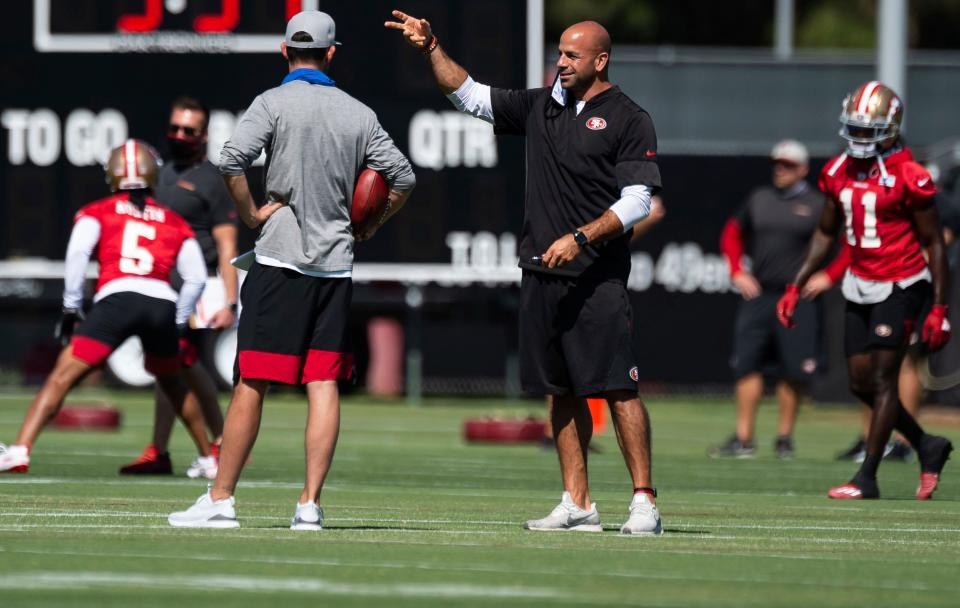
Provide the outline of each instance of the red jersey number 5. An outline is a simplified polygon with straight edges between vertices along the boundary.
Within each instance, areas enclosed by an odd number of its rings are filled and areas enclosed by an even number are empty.
[[[122,241],[121,258],[119,265],[120,271],[126,274],[147,275],[152,272],[154,264],[154,257],[147,248],[140,246],[140,239],[152,240],[156,238],[156,226],[137,221],[129,220],[125,224]]]
[[[858,246],[865,249],[879,248],[881,244],[877,229],[877,217],[876,213],[877,197],[875,192],[868,190],[855,190],[851,188],[844,188],[839,195],[839,199],[844,208],[847,243],[852,246],[858,245],[856,233],[854,226],[854,197],[856,193],[860,194],[858,203],[863,206],[861,238]]]

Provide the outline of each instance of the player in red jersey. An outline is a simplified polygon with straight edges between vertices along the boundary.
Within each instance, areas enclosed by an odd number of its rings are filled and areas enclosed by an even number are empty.
[[[191,229],[180,216],[156,203],[150,196],[160,164],[155,152],[140,140],[129,140],[112,152],[107,165],[107,180],[115,194],[79,209],[67,249],[62,318],[54,332],[64,346],[54,369],[30,405],[15,443],[8,447],[0,445],[0,472],[28,472],[30,449],[44,426],[57,414],[67,393],[87,374],[102,363],[128,336],[138,336],[144,346],[146,368],[156,376],[158,385],[180,413],[186,392],[179,379],[178,337],[202,291],[205,280],[203,255]],[[85,320],[82,313],[83,289],[88,263],[94,253],[100,266],[93,307]],[[202,454],[211,453],[201,417],[187,424]],[[184,282],[178,294],[171,285],[170,274],[175,267]]]
[[[793,312],[806,282],[821,265],[830,250],[843,220],[846,241],[852,258],[841,287],[847,302],[845,314],[845,349],[848,360],[851,392],[873,408],[864,462],[850,482],[830,489],[828,497],[839,499],[879,498],[876,472],[893,429],[900,431],[918,453],[921,469],[917,499],[930,499],[953,446],[947,438],[926,434],[898,399],[898,375],[908,342],[920,313],[932,297],[932,304],[922,326],[922,340],[931,351],[939,350],[951,337],[947,316],[947,265],[938,214],[932,200],[936,189],[930,174],[915,161],[898,136],[904,108],[898,96],[886,86],[874,80],[856,89],[843,102],[841,136],[848,141],[846,152],[826,164],[818,184],[833,204],[825,205],[805,263],[779,303],[777,314],[784,326],[793,326]]]

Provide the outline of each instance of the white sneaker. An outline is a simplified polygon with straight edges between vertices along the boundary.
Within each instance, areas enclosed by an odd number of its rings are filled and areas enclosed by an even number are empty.
[[[186,474],[188,478],[195,479],[202,477],[211,480],[215,479],[218,471],[218,459],[212,455],[206,457],[198,456],[188,468]]]
[[[601,532],[602,528],[595,503],[590,504],[590,510],[585,510],[577,506],[572,500],[569,493],[564,491],[560,502],[547,517],[540,519],[527,521],[524,525],[524,529],[540,531],[578,531]]]
[[[305,531],[317,531],[322,530],[323,516],[324,518],[323,510],[314,501],[303,504],[298,503],[290,527],[291,530]]]
[[[13,473],[27,473],[29,466],[29,451],[26,446],[18,445],[14,445],[6,446],[0,442],[0,473],[4,472]]]
[[[657,508],[651,501],[648,495],[644,493],[635,493],[629,508],[630,516],[621,529],[621,534],[645,535],[650,536],[663,534],[660,516]]]
[[[191,507],[184,511],[171,513],[168,517],[168,522],[172,527],[185,528],[240,528],[239,523],[236,518],[235,506],[235,498],[231,497],[226,499],[214,501],[208,489]]]

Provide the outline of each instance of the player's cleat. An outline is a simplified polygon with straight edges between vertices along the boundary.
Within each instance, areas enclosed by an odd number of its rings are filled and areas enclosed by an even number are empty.
[[[866,454],[866,443],[864,437],[859,437],[848,449],[841,452],[836,455],[836,460],[845,461],[851,461],[859,463],[863,462]]]
[[[711,447],[708,451],[708,455],[712,458],[722,458],[726,457],[741,458],[753,458],[756,453],[755,445],[751,442],[741,442],[735,434],[726,442],[720,445]]]
[[[641,492],[634,495],[629,508],[630,516],[621,528],[620,532],[624,534],[654,536],[662,534],[662,526],[660,516],[657,508],[652,502],[647,494]]]
[[[847,483],[830,489],[827,496],[832,499],[847,500],[876,499],[879,498],[879,489],[875,480],[870,480],[855,478]]]
[[[124,466],[119,469],[119,474],[124,475],[171,475],[173,471],[172,463],[168,452],[160,453],[153,444],[147,446],[139,457],[134,461]]]
[[[911,447],[904,442],[898,440],[894,440],[885,447],[883,459],[889,461],[909,462],[913,460],[913,451]]]
[[[564,491],[560,502],[547,517],[541,519],[525,521],[524,529],[536,531],[574,531],[601,532],[602,530],[595,502],[591,504],[589,510],[585,510],[576,505],[572,500],[569,493]]]
[[[18,445],[14,445],[6,446],[0,442],[0,473],[27,473],[29,468],[29,451],[26,446]]]
[[[186,476],[191,479],[204,478],[211,480],[215,479],[218,471],[218,460],[215,456],[211,455],[206,457],[198,456],[191,464],[186,471]]]
[[[921,500],[927,500],[931,498],[938,485],[940,473],[948,460],[953,449],[952,443],[947,438],[934,435],[925,435],[922,440],[917,451],[921,466],[920,482],[916,492],[916,499]]]
[[[298,503],[293,517],[291,523],[290,529],[300,531],[317,531],[322,530],[323,516],[323,510],[314,501],[303,504]]]
[[[791,437],[787,436],[779,436],[775,442],[774,448],[776,457],[782,459],[791,459],[795,457],[795,449]]]
[[[236,518],[235,503],[235,497],[214,501],[209,490],[185,511],[171,513],[168,517],[169,526],[180,528],[239,528],[240,525]]]

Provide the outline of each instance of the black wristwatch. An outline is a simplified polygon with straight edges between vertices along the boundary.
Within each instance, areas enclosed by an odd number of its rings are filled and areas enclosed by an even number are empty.
[[[582,248],[588,244],[588,237],[583,233],[579,229],[573,233],[573,237],[577,245]]]

